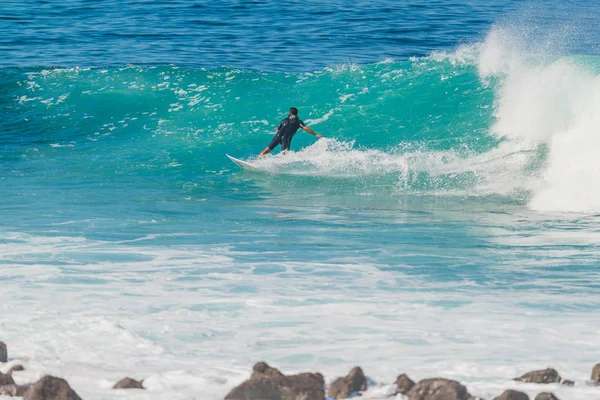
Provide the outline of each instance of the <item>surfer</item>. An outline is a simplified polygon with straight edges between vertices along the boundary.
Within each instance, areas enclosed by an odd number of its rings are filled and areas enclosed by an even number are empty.
[[[275,135],[270,143],[260,154],[258,158],[260,158],[273,150],[276,146],[281,144],[281,150],[286,151],[289,149],[292,139],[297,130],[300,128],[313,135],[318,138],[322,138],[323,135],[315,133],[312,129],[306,126],[298,117],[298,109],[292,106],[289,111],[288,117],[282,120],[276,130]]]

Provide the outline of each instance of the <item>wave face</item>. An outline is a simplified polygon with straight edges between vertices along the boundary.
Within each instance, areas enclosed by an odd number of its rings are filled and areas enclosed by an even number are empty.
[[[98,69],[1,69],[3,158],[15,164],[5,177],[21,184],[49,178],[48,174],[63,184],[105,181],[118,182],[126,177],[127,185],[142,186],[152,177],[159,178],[164,189],[177,192],[188,183],[204,181],[203,190],[219,193],[212,177],[216,172],[232,169],[224,153],[252,159],[269,143],[273,130],[289,106],[298,106],[302,120],[327,137],[317,142],[301,130],[294,139],[292,155],[268,157],[260,162],[269,172],[299,180],[293,185],[304,191],[317,184],[350,195],[367,192],[377,196],[407,194],[477,196],[500,195],[506,201],[520,203],[540,211],[594,212],[600,209],[600,193],[593,184],[597,171],[599,81],[597,59],[589,57],[556,57],[532,53],[506,31],[495,28],[481,44],[465,46],[452,53],[440,53],[403,62],[386,62],[363,66],[345,65],[312,73],[292,74],[222,68],[209,70],[174,67],[127,67]]]

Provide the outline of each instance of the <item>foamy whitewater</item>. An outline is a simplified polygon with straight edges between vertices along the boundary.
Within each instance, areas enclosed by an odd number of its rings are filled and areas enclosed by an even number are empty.
[[[22,362],[27,371],[15,373],[17,383],[30,382],[48,373],[65,378],[84,399],[220,399],[249,375],[252,364],[263,360],[287,373],[320,371],[329,383],[359,364],[374,383],[364,397],[383,400],[400,372],[417,379],[441,376],[462,381],[473,395],[491,399],[511,387],[531,395],[550,390],[563,400],[600,399],[600,388],[585,385],[594,364],[599,363],[600,193],[596,180],[600,173],[600,64],[597,57],[558,54],[538,48],[516,32],[497,26],[481,42],[408,60],[333,67],[301,73],[163,66],[135,66],[91,68],[0,68],[3,209],[0,236],[0,339],[8,344],[10,361],[0,371]],[[326,138],[319,140],[299,131],[288,155],[270,155],[257,162],[267,173],[245,173],[227,160],[224,153],[254,161],[290,105],[297,105],[305,122]],[[576,386],[520,384],[510,379],[551,365]],[[111,386],[125,375],[144,380],[147,391],[113,391]]]

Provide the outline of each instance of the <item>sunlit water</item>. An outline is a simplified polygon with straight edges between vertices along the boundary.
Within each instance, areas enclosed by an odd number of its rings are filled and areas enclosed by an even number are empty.
[[[584,385],[598,357],[599,331],[600,192],[597,188],[600,117],[600,66],[594,4],[554,4],[550,7],[528,2],[355,2],[351,5],[336,1],[282,4],[273,2],[129,3],[63,1],[2,4],[0,71],[0,149],[2,196],[0,219],[0,339],[8,344],[11,363],[22,362],[28,370],[14,375],[21,384],[49,373],[65,377],[83,398],[219,399],[249,375],[252,364],[263,359],[286,372],[319,371],[330,381],[360,364],[375,384],[369,395],[382,399],[397,375],[404,372],[416,380],[437,375],[462,381],[474,395],[492,399],[510,386],[534,395],[549,389],[565,400],[600,399],[600,389]],[[229,161],[226,153],[252,162],[269,141],[277,123],[292,104],[300,108],[300,118],[326,138],[317,141],[302,131],[295,136],[290,154],[269,156],[257,162],[263,173],[244,172]],[[549,365],[577,383],[575,387],[523,385],[510,378]],[[109,388],[124,375],[142,379],[149,391],[117,393]]]

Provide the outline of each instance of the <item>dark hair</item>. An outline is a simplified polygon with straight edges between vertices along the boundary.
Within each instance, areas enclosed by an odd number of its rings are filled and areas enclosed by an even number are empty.
[[[289,111],[290,114],[297,116],[298,114],[298,109],[294,107],[291,107]]]

